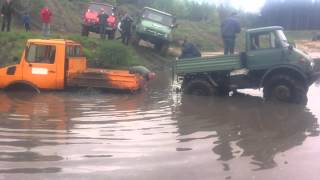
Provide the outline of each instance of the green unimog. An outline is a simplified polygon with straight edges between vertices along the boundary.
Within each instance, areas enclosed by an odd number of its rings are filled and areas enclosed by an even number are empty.
[[[179,79],[183,79],[182,88],[183,92],[190,94],[204,95],[221,94],[227,94],[231,91],[239,89],[254,88],[263,88],[264,95],[266,99],[274,98],[281,101],[292,102],[301,102],[306,99],[306,95],[310,86],[319,76],[319,72],[315,72],[314,65],[314,61],[306,54],[289,44],[285,35],[282,27],[263,27],[265,28],[251,29],[246,31],[246,51],[236,55],[188,59],[181,59],[176,61],[174,68],[175,73]]]
[[[154,44],[155,48],[160,51],[166,51],[168,48],[173,38],[172,37],[173,31],[177,26],[175,17],[168,13],[157,10],[152,8],[146,7],[145,7],[139,17],[136,23],[135,24],[135,42],[139,42],[141,39],[150,43]]]

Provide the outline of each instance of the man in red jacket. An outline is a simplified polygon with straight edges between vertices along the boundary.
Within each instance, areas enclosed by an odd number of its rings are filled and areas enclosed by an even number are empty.
[[[50,34],[51,18],[53,14],[52,13],[48,7],[43,7],[40,12],[41,19],[43,24],[42,27],[42,32],[44,36],[49,36]]]

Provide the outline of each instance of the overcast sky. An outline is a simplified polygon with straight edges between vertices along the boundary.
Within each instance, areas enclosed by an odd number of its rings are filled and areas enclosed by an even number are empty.
[[[259,11],[264,4],[265,0],[197,0],[199,1],[203,1],[211,3],[216,3],[216,4],[229,2],[232,6],[238,9],[242,9],[248,12],[259,12]]]

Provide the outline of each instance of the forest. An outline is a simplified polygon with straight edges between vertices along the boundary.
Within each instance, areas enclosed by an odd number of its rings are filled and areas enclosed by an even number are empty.
[[[261,15],[259,19],[258,25],[262,25],[266,26],[271,25],[279,25],[283,27],[288,30],[315,30],[320,29],[320,23],[319,19],[320,15],[320,0],[268,0],[264,6],[261,11]]]

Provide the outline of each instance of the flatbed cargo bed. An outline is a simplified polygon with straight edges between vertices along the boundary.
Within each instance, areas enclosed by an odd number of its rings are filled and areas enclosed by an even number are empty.
[[[75,74],[71,76],[67,79],[67,86],[70,87],[89,87],[107,89],[112,89],[127,90],[134,91],[140,89],[144,83],[143,84],[143,79],[139,76],[135,74],[131,74],[129,71],[125,70],[117,70],[97,69],[90,68],[80,73]]]
[[[218,71],[232,71],[234,70],[243,68],[240,58],[240,55],[233,55],[231,56],[215,56],[198,58],[186,59],[181,59],[176,61],[175,66],[175,70],[176,74],[182,76],[186,74],[199,73],[211,72]]]

